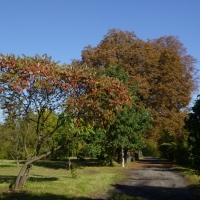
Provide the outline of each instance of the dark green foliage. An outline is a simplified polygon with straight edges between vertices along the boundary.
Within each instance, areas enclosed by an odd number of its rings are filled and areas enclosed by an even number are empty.
[[[95,133],[92,133],[88,135],[84,135],[80,138],[79,136],[79,140],[83,143],[83,147],[81,151],[81,155],[91,157],[97,157],[103,154],[104,151],[105,153],[105,149],[104,142],[105,142],[107,138],[106,137],[106,132],[104,130],[100,129],[96,129]]]
[[[176,159],[177,162],[185,166],[190,166],[190,156],[188,144],[186,139],[182,144],[178,144],[177,146]]]
[[[158,145],[159,149],[160,153],[161,151],[161,156],[168,159],[172,161],[175,159],[175,155],[176,147],[175,137],[172,133],[171,135],[168,131],[164,131],[160,133],[160,137],[158,141],[159,147]]]
[[[142,149],[142,152],[144,156],[151,156],[160,157],[160,151],[158,150],[158,146],[157,141],[153,140],[154,139],[151,139],[147,140],[145,147]]]
[[[187,142],[188,136],[188,132],[187,132],[184,130],[182,130],[182,132],[181,136],[179,136],[172,134],[169,132],[165,130],[160,133],[160,136],[158,140],[158,148],[161,155],[161,157],[169,159],[171,161],[175,161],[179,163],[180,164],[188,165],[189,159],[189,151]]]
[[[151,117],[147,111],[143,108],[139,108],[134,104],[131,108],[125,107],[121,112],[117,114],[117,120],[112,124],[107,124],[105,130],[96,129],[96,133],[85,136],[84,140],[86,144],[82,151],[85,155],[93,157],[96,156],[102,159],[109,160],[114,159],[119,152],[121,152],[121,148],[129,149],[134,150],[138,150],[143,148],[145,144],[145,140],[144,135],[151,126],[150,123]]]
[[[128,84],[128,79],[129,75],[128,77],[128,72],[124,72],[123,69],[121,62],[117,67],[113,66],[109,67],[106,71],[106,75],[110,77],[114,77],[120,79],[118,80],[125,82],[123,83]]]
[[[191,157],[192,163],[192,165],[196,171],[200,174],[200,97],[198,94],[198,97],[196,101],[194,106],[192,107],[192,111],[189,115],[189,117],[190,118],[186,119],[186,128],[189,132],[188,145],[189,143]]]
[[[107,133],[109,133],[111,137],[111,138],[115,138],[109,144],[109,146],[117,147],[121,146],[122,148],[135,149],[141,149],[144,145],[144,139],[143,134],[147,132],[148,128],[150,128],[150,124],[151,118],[150,114],[144,109],[143,108],[139,108],[134,103],[132,107],[132,108],[125,107],[123,111],[117,114],[117,120],[112,125],[108,125],[107,129]]]

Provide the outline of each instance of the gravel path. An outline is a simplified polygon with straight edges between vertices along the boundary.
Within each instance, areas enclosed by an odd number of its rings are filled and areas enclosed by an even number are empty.
[[[197,195],[193,189],[189,187],[186,180],[172,167],[171,167],[169,163],[163,160],[156,158],[150,157],[146,157],[145,159],[139,162],[139,168],[135,169],[128,170],[128,177],[118,184],[114,185],[115,189],[110,192],[119,193],[123,193],[132,196],[136,196],[145,198],[148,200],[198,200]]]

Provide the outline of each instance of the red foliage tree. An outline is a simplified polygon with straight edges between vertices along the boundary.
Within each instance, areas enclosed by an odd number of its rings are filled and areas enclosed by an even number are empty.
[[[17,189],[24,185],[32,163],[49,155],[53,152],[61,148],[76,138],[76,133],[57,146],[52,145],[51,149],[45,153],[40,151],[45,140],[53,136],[59,128],[63,126],[63,123],[69,123],[73,122],[75,126],[90,124],[94,124],[103,128],[104,123],[111,122],[115,119],[115,109],[120,110],[123,105],[130,105],[131,98],[127,87],[122,84],[119,80],[112,78],[103,76],[99,77],[95,71],[81,66],[75,68],[72,66],[59,66],[57,62],[52,62],[49,57],[45,56],[25,57],[22,58],[11,55],[8,56],[0,55],[0,93],[1,105],[5,112],[12,117],[16,116],[21,117],[28,126],[31,121],[35,123],[35,132],[37,137],[35,153],[25,164],[20,171],[15,183],[15,189]],[[58,117],[53,129],[49,132],[44,131],[45,125],[52,113],[57,113]],[[72,120],[68,121],[63,118],[67,115],[61,115],[61,113],[66,113]],[[36,114],[33,118],[32,113]]]

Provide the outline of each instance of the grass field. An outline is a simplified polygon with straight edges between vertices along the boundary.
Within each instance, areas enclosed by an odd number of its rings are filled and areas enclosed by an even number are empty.
[[[16,167],[15,161],[0,160],[0,199],[24,200],[28,199],[33,200],[47,200],[51,199],[55,200],[76,199],[90,199],[106,192],[111,189],[113,184],[120,180],[121,178],[125,176],[124,173],[127,167],[123,168],[119,165],[114,167],[106,167],[98,166],[95,162],[91,160],[81,161],[71,161],[77,165],[77,169],[76,171],[77,177],[73,179],[71,172],[68,168],[68,162],[62,161],[40,161],[34,164],[30,172],[28,180],[22,190],[15,192],[9,191],[9,186],[16,177],[20,169]],[[133,167],[134,163],[130,163],[129,166]],[[22,166],[23,162],[20,162],[20,166]]]

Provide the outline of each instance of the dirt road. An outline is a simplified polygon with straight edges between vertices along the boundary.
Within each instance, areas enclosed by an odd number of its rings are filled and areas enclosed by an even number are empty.
[[[196,200],[198,199],[197,195],[193,189],[189,187],[186,180],[172,167],[171,167],[169,163],[163,160],[156,158],[150,157],[146,157],[145,159],[139,162],[139,166],[137,169],[129,170],[128,177],[118,184],[114,185],[115,189],[114,188],[114,193],[123,193],[132,196],[137,196],[145,198],[148,200]]]

